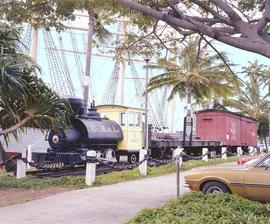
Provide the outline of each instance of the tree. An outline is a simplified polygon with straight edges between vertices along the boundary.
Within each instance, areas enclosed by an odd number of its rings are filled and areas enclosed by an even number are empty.
[[[268,152],[268,146],[266,138],[269,136],[269,119],[266,117],[262,117],[262,119],[261,119],[259,124],[257,133],[261,141],[263,141],[265,145],[265,147],[267,150]]]
[[[239,93],[235,99],[229,99],[223,103],[228,107],[232,107],[237,109],[243,114],[254,118],[258,120],[262,117],[266,116],[267,112],[267,108],[266,108],[268,93],[263,92],[264,84],[263,77],[267,70],[265,65],[258,64],[258,61],[250,62],[247,67],[243,67],[242,73],[245,74],[245,79],[247,80],[242,80],[242,86],[237,93]]]
[[[18,136],[18,133],[22,131],[27,131],[27,127],[33,127],[38,128],[41,130],[52,128],[65,127],[69,122],[69,118],[72,112],[67,102],[60,98],[50,89],[46,86],[44,82],[35,75],[38,70],[37,66],[31,64],[26,57],[18,53],[20,44],[19,32],[16,28],[8,26],[9,25],[0,24],[0,136],[3,136],[7,144],[10,136],[13,135],[17,140]],[[0,140],[0,161],[7,159],[6,154]]]
[[[242,81],[242,86],[239,90],[237,96],[233,99],[228,99],[223,102],[225,107],[230,107],[238,110],[244,115],[249,116],[254,118],[259,121],[258,130],[258,134],[260,138],[264,140],[266,145],[266,139],[268,132],[268,127],[267,129],[268,122],[267,99],[269,95],[267,91],[264,90],[265,84],[264,78],[267,73],[269,68],[266,66],[258,63],[258,60],[253,62],[249,62],[249,64],[247,67],[243,67],[243,74],[245,74],[245,80]]]
[[[24,131],[26,126],[36,127],[43,129],[52,128],[58,125],[67,125],[71,111],[67,103],[61,99],[50,89],[46,86],[42,80],[38,78],[35,74],[38,70],[37,66],[30,64],[23,55],[17,53],[20,39],[18,30],[2,24],[0,28],[0,44],[1,48],[0,63],[0,128],[1,126],[0,135],[3,135],[7,141],[9,135],[13,134],[16,138],[18,131]]]
[[[108,17],[113,14],[111,14],[111,9],[105,10],[104,9],[103,5],[99,2],[86,0],[78,0],[76,8],[82,10],[86,10],[88,13],[89,18],[88,23],[88,36],[87,40],[86,59],[85,77],[90,79],[91,62],[92,52],[94,37],[95,36],[99,43],[105,43],[109,39],[110,35],[109,31],[106,29],[102,23],[102,19],[106,19],[108,22]],[[89,99],[89,83],[85,83],[83,87],[84,89],[83,94],[84,98],[88,103]],[[92,91],[91,100],[94,100],[94,95]],[[92,85],[91,87],[90,85],[91,90],[93,89]]]
[[[74,10],[76,7],[76,1],[68,0],[29,0],[25,1],[19,0],[15,1],[11,0],[7,0],[0,4],[0,18],[5,19],[10,22],[16,25],[24,22],[31,23],[35,28],[42,27],[50,28],[51,27],[55,27],[58,29],[63,29],[63,21],[73,19],[75,18],[73,14]]]
[[[157,88],[160,88],[167,85],[172,87],[172,91],[168,100],[172,99],[175,94],[179,94],[180,98],[187,97],[187,102],[189,106],[191,105],[192,97],[196,100],[197,104],[202,104],[206,100],[213,99],[213,97],[221,97],[225,98],[233,94],[235,79],[217,54],[209,54],[207,44],[201,47],[197,47],[203,43],[199,43],[199,39],[188,41],[188,45],[180,50],[178,55],[179,63],[174,62],[163,59],[159,60],[158,66],[154,66],[165,71],[165,72],[151,79],[149,83],[149,90],[151,91]],[[190,108],[187,114],[191,113]],[[224,53],[222,57],[225,57]]]
[[[270,39],[269,35],[270,9],[270,1],[268,0],[251,1],[241,0],[234,1],[214,0],[192,0],[188,1],[174,0],[165,0],[161,1],[151,0],[144,0],[140,1],[130,0],[114,0],[114,2],[127,7],[132,10],[143,13],[145,15],[150,16],[155,20],[164,22],[173,28],[185,38],[186,37],[195,34],[199,34],[203,36],[207,36],[211,38],[224,43],[241,49],[260,54],[267,57],[270,57]]]

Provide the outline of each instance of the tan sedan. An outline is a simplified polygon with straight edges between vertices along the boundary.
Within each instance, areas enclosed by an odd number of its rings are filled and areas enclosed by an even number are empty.
[[[183,185],[188,187],[192,190],[201,191],[204,193],[215,194],[220,192],[237,194],[238,195],[254,200],[270,202],[270,153],[264,155],[259,159],[252,164],[247,166],[236,165],[228,166],[220,166],[210,167],[196,168],[191,170],[185,177],[185,182],[187,182]]]

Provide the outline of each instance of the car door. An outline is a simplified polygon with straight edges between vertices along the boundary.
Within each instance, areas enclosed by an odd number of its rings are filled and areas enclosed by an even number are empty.
[[[270,201],[270,157],[268,157],[259,164],[247,170],[244,180],[244,185],[246,192],[248,198],[253,200],[264,201]]]

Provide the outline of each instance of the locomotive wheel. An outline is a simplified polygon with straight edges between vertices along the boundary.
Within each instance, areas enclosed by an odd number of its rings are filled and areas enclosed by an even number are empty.
[[[136,154],[135,153],[131,153],[133,154],[130,154],[128,158],[130,163],[134,164],[135,163],[136,163],[138,159]]]
[[[106,159],[114,161],[116,160],[116,154],[114,149],[108,148],[103,152],[103,158]]]

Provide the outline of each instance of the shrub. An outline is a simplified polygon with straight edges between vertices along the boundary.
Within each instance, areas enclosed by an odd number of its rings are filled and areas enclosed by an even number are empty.
[[[127,222],[129,224],[178,224],[209,224],[213,223],[218,224],[265,224],[270,223],[270,206],[251,201],[235,195],[225,194],[219,194],[215,196],[205,195],[199,192],[193,192],[182,195],[179,199],[171,200],[161,207],[152,209],[146,209],[137,214],[134,218]]]

